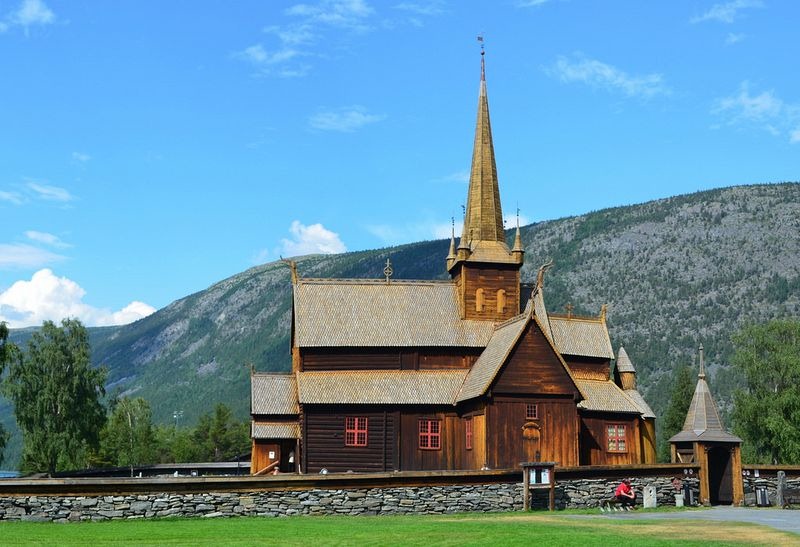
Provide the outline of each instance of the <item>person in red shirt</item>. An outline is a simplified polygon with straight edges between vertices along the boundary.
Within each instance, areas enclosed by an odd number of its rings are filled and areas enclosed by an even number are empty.
[[[630,479],[625,478],[616,489],[614,494],[617,500],[624,506],[634,507],[636,495],[632,488]]]

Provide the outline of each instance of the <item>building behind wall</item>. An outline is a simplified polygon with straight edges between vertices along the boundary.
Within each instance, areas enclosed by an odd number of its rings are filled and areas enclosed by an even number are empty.
[[[387,276],[379,280],[309,279],[292,270],[293,296],[291,344],[292,374],[253,373],[251,380],[252,406],[253,472],[282,471],[320,472],[512,468],[524,461],[554,461],[563,466],[645,463],[655,462],[654,415],[636,388],[634,366],[621,347],[613,375],[614,355],[607,329],[605,307],[593,318],[547,312],[544,293],[545,264],[531,287],[521,283],[520,272],[525,256],[518,225],[511,247],[504,231],[482,56],[477,122],[464,223],[459,243],[453,235],[445,262],[449,281],[399,281]]]

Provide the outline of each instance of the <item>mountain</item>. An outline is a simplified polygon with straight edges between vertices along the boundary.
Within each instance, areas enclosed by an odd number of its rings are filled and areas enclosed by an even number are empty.
[[[608,304],[608,323],[615,350],[623,344],[637,368],[639,386],[657,413],[666,407],[671,385],[670,371],[678,363],[693,362],[698,345],[705,345],[710,383],[725,407],[740,380],[729,370],[730,335],[744,324],[800,315],[800,183],[786,183],[717,189],[529,225],[521,230],[526,252],[523,281],[533,282],[538,266],[552,258],[555,264],[545,277],[545,298],[549,311],[561,311],[572,303],[575,313],[598,314],[602,304]],[[177,301],[146,318],[126,326],[90,329],[94,363],[109,366],[109,391],[144,397],[150,401],[157,421],[171,421],[175,410],[182,411],[181,423],[192,423],[219,400],[231,406],[240,418],[249,411],[249,366],[261,371],[289,371],[290,363],[291,284],[289,267],[278,261],[250,269]],[[391,259],[395,279],[446,278],[445,263],[449,241],[438,240],[369,251],[297,258],[299,274],[304,277],[382,278],[387,257]],[[30,335],[29,329],[11,333],[16,341]]]

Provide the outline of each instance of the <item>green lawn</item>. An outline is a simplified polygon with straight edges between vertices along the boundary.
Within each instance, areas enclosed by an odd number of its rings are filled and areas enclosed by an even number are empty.
[[[546,545],[669,546],[678,544],[685,546],[732,545],[780,545],[800,543],[800,538],[763,527],[741,524],[709,526],[709,522],[682,520],[657,521],[651,520],[620,521],[609,517],[588,518],[566,511],[553,514],[544,512],[528,513],[464,514],[447,516],[325,517],[203,519],[177,519],[92,522],[64,524],[13,522],[0,522],[0,545],[137,545],[302,545],[308,547],[327,545],[528,545],[533,543]]]

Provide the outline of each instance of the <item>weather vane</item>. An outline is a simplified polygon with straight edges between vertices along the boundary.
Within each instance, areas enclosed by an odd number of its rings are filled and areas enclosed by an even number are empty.
[[[478,33],[477,40],[479,44],[480,42],[481,48],[481,53],[483,56],[484,52],[484,36],[482,32],[479,35]]]

